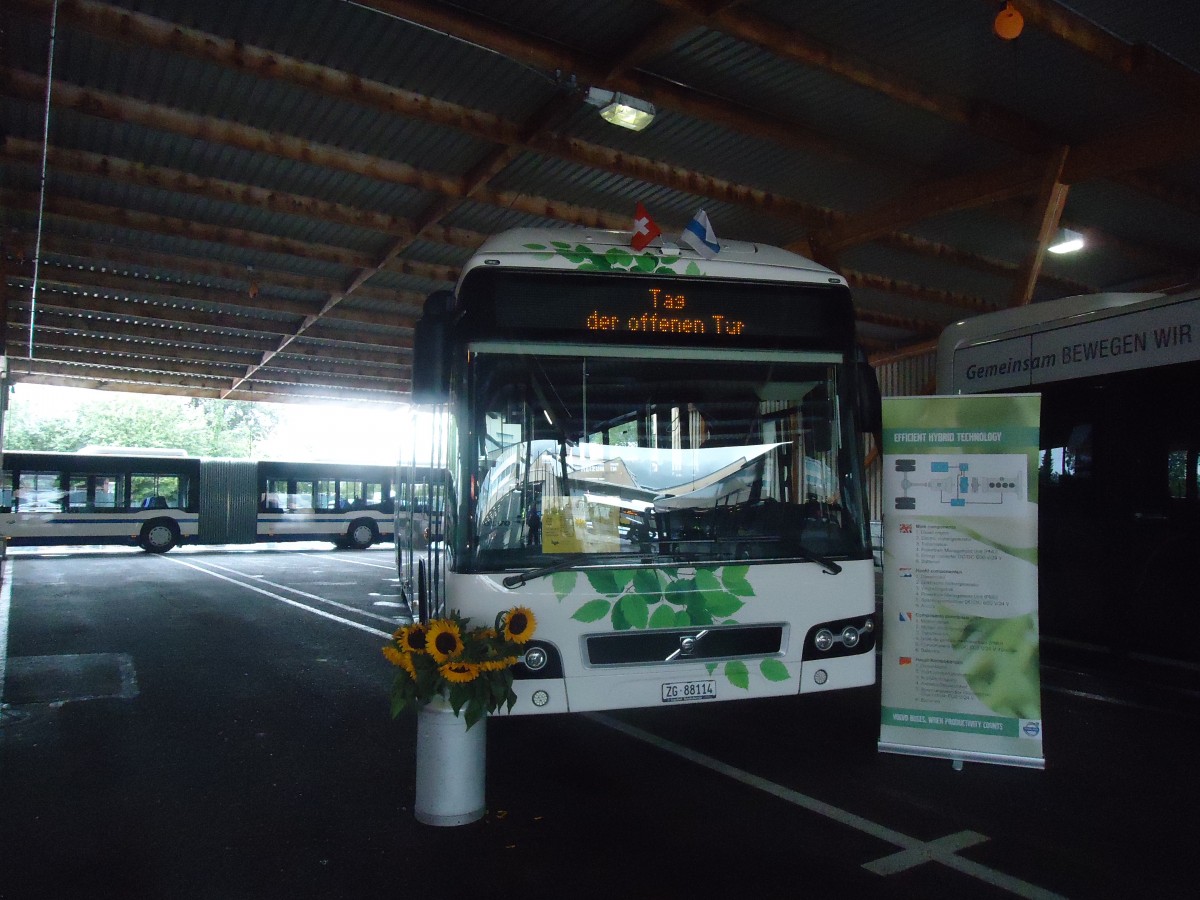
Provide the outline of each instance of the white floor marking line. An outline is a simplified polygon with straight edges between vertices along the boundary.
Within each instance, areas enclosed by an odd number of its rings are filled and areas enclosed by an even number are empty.
[[[308,553],[304,555],[310,558],[318,557],[323,561],[328,561],[390,570],[395,571],[395,565],[391,563],[378,563],[337,555]]]
[[[643,742],[778,798],[899,847],[901,852],[864,864],[864,868],[882,875],[898,872],[924,862],[937,862],[962,873],[1021,897],[1036,900],[1063,900],[1061,895],[957,856],[956,850],[987,840],[985,836],[967,830],[932,841],[924,842],[827,803],[746,772],[703,754],[602,714],[584,713],[585,717]]]
[[[957,856],[955,851],[987,840],[986,836],[970,831],[959,832],[927,843],[824,802],[743,771],[703,754],[602,714],[584,713],[585,717],[636,739],[783,800],[899,847],[901,852],[864,864],[864,868],[881,875],[892,874],[925,862],[937,862],[983,882],[1030,900],[1065,900],[1061,895]],[[392,634],[342,618],[200,566],[168,557],[161,557],[305,611],[386,639]]]
[[[367,611],[294,588],[267,580],[258,576],[250,576],[231,568],[207,561],[200,568],[210,567],[247,578],[254,578],[257,583],[268,585],[274,588],[296,594],[311,600],[384,622],[393,626],[397,625],[395,616],[390,617]]]
[[[0,702],[2,704],[6,672],[8,629],[11,604],[12,576],[12,560],[5,559],[0,570]]]
[[[166,557],[160,557],[208,575],[231,583],[245,589],[268,597],[310,613],[386,639],[391,637],[391,632],[387,632],[349,620],[257,587],[247,583],[176,558]]]
[[[953,854],[959,850],[987,841],[987,836],[969,830],[956,833],[927,843],[919,847],[901,850],[895,854],[864,864],[864,868],[878,875],[890,875],[939,858],[942,854]]]

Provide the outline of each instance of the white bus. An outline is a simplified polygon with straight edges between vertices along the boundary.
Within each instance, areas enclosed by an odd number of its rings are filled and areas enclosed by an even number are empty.
[[[416,330],[413,395],[439,422],[442,482],[433,541],[400,554],[402,588],[422,620],[453,612],[485,624],[514,604],[531,609],[538,620],[535,638],[516,669],[516,713],[548,713],[788,695],[870,685],[875,677],[874,571],[863,485],[863,432],[878,428],[878,390],[872,371],[855,348],[855,319],[846,282],[832,271],[777,248],[729,241],[712,260],[672,247],[633,252],[626,233],[525,228],[493,237],[467,262],[455,291],[432,294]]]
[[[181,543],[219,544],[270,541],[328,540],[346,548],[363,549],[381,541],[392,541],[395,518],[396,467],[347,464],[203,459],[172,453],[157,456],[141,450],[127,453],[83,453],[5,452],[0,477],[0,536],[12,546],[51,545],[130,544],[151,552],[166,552]]]
[[[1040,616],[1043,633],[1052,639],[1086,644],[1125,654],[1145,654],[1200,663],[1193,636],[1200,627],[1200,604],[1195,603],[1194,558],[1200,543],[1200,416],[1196,412],[1200,388],[1200,291],[1172,295],[1113,293],[1070,297],[975,317],[948,327],[938,343],[937,392],[945,394],[1035,390],[1042,395],[1041,456],[1038,484]]]

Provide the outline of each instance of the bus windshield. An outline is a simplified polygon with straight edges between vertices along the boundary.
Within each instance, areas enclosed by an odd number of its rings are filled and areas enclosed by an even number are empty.
[[[821,557],[863,558],[867,553],[856,483],[850,473],[852,423],[838,402],[841,367],[822,354],[773,354],[770,360],[732,353],[656,353],[584,355],[550,351],[533,353],[526,347],[473,353],[469,380],[476,420],[469,557],[479,570],[606,561],[607,557],[666,558],[683,561],[793,560]]]

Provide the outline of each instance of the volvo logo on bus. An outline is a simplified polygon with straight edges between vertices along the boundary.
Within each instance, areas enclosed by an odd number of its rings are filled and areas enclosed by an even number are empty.
[[[693,635],[689,634],[680,635],[679,640],[679,648],[667,657],[667,661],[679,658],[686,658],[691,656],[697,649],[700,641],[708,634],[708,630],[706,629]]]

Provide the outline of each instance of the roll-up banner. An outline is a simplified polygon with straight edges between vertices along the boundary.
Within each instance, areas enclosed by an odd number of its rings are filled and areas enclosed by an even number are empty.
[[[1044,766],[1039,657],[1037,554],[1040,396],[1033,394],[885,398],[883,402],[884,511],[881,751],[892,752],[1040,768]]]

